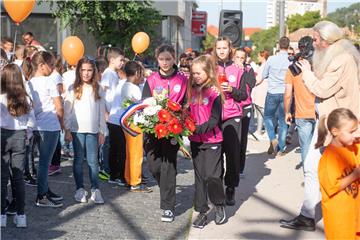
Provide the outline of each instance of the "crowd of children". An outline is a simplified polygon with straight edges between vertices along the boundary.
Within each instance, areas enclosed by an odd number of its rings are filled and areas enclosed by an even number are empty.
[[[90,200],[100,205],[105,202],[98,183],[99,178],[122,187],[128,187],[131,192],[151,193],[152,189],[146,185],[142,173],[143,157],[147,160],[149,170],[160,188],[160,207],[163,211],[161,222],[173,222],[175,217],[177,160],[179,144],[171,139],[159,139],[152,134],[140,134],[135,137],[124,131],[120,124],[120,118],[124,111],[123,102],[129,99],[136,101],[153,96],[154,91],[166,89],[168,98],[189,110],[196,123],[195,133],[189,137],[195,177],[195,187],[194,208],[199,214],[193,223],[193,227],[202,228],[207,224],[208,198],[215,208],[215,224],[223,224],[226,219],[226,205],[231,206],[235,204],[235,190],[244,174],[248,133],[253,112],[252,89],[262,82],[249,63],[248,51],[242,48],[233,49],[231,42],[227,37],[218,37],[211,54],[185,54],[180,56],[180,62],[176,66],[176,54],[172,45],[161,45],[156,50],[155,56],[159,69],[147,75],[141,63],[127,60],[123,51],[115,47],[109,47],[102,51],[97,59],[82,57],[76,66],[71,66],[64,72],[61,58],[46,51],[39,51],[33,46],[16,46],[14,63],[7,63],[6,59],[2,59],[1,91],[1,226],[5,228],[9,212],[15,213],[14,221],[17,227],[26,227],[25,202],[25,183],[37,187],[36,207],[62,207],[63,196],[51,191],[48,182],[48,176],[61,171],[60,160],[62,154],[73,158],[73,172],[75,183],[74,200],[83,204],[88,201],[88,194],[83,181],[83,159],[87,161],[90,183]],[[329,132],[333,137],[332,143],[326,149],[320,162],[319,175],[323,197],[325,231],[327,236],[350,236],[358,228],[359,214],[359,148],[357,132],[358,120],[348,109],[339,109],[329,114],[327,122],[327,131],[323,122],[319,127],[320,140]],[[336,219],[333,204],[346,204],[348,209],[340,214],[352,221],[350,225]],[[13,201],[9,202],[7,198],[7,184],[10,179]],[[256,102],[258,119],[263,113],[263,101]],[[268,56],[268,52],[260,52],[262,65]],[[257,137],[262,134],[262,122],[258,121]],[[34,155],[37,150],[39,159],[37,169],[34,164]],[[322,146],[321,140],[316,146]]]

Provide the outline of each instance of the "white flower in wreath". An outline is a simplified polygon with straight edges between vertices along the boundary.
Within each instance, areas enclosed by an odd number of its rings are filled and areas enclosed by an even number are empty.
[[[156,99],[154,97],[150,97],[145,99],[144,99],[143,103],[148,105],[151,106],[156,106],[157,104]]]
[[[152,116],[156,114],[160,109],[161,111],[161,106],[157,105],[155,106],[149,106],[145,108],[144,109],[143,111],[145,116]]]
[[[140,124],[144,124],[145,122],[145,118],[142,114],[136,113],[134,116],[134,124],[136,125]]]
[[[162,108],[160,105],[158,105],[154,106],[154,107],[156,111],[157,114]]]

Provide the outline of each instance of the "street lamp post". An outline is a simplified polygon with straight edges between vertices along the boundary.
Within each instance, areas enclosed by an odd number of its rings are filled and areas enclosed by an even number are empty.
[[[280,38],[285,35],[285,0],[279,0],[279,38]]]

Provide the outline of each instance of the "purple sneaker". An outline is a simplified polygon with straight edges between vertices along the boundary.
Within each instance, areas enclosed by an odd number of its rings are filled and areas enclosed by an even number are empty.
[[[60,166],[50,165],[48,169],[48,174],[49,176],[53,175],[57,173],[61,173],[61,169]]]

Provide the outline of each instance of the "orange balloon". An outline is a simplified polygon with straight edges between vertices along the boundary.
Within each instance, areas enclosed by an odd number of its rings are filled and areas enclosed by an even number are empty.
[[[62,44],[62,54],[65,60],[71,65],[76,65],[79,60],[83,57],[84,53],[84,47],[83,43],[78,37],[74,36],[70,36],[65,39],[64,40]]]
[[[143,52],[148,48],[150,41],[149,35],[144,32],[139,32],[135,34],[132,39],[132,43],[131,41],[133,51],[137,54],[139,54]]]
[[[4,6],[7,12],[13,21],[18,24],[25,20],[30,14],[32,10],[35,5],[35,0],[3,0]]]

